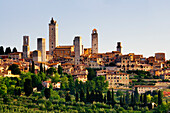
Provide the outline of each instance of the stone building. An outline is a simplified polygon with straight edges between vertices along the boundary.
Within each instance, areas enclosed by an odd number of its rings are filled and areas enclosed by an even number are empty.
[[[96,29],[93,29],[92,32],[91,37],[92,35],[92,54],[97,53],[98,53],[98,34]]]
[[[53,50],[58,46],[58,25],[55,20],[52,19],[54,18],[52,18],[49,24],[49,54],[52,55],[53,54]]]
[[[53,51],[53,58],[57,59],[63,57],[70,57],[74,51],[74,46],[60,46],[56,47]]]
[[[33,52],[33,61],[40,62],[41,62],[41,51],[37,50],[36,50],[34,51]]]
[[[75,65],[81,64],[80,63],[80,55],[82,55],[82,38],[80,36],[76,36],[73,41],[74,45],[75,58],[74,61]]]
[[[30,56],[30,51],[29,40],[29,36],[23,36],[23,59],[31,57]]]
[[[155,53],[156,60],[160,62],[165,62],[165,53]]]
[[[46,61],[46,42],[45,38],[38,38],[37,41],[37,50],[41,51],[41,61],[44,62]]]

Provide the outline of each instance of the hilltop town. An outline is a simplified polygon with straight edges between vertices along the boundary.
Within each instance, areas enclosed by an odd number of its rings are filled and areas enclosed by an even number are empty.
[[[140,54],[131,53],[127,54],[122,54],[123,46],[121,42],[117,42],[117,45],[114,50],[109,52],[103,53],[99,53],[98,45],[98,34],[97,29],[93,29],[91,33],[91,47],[85,48],[82,44],[83,38],[80,36],[75,36],[72,45],[60,45],[58,41],[58,24],[52,17],[49,24],[49,49],[50,50],[46,51],[46,42],[47,42],[45,38],[37,38],[37,47],[34,51],[30,51],[30,42],[31,38],[28,36],[23,36],[23,40],[22,51],[18,52],[15,47],[12,52],[7,48],[5,52],[4,49],[1,45],[0,50],[0,74],[2,81],[6,78],[17,78],[25,84],[26,79],[31,78],[32,80],[33,89],[32,89],[34,93],[40,91],[45,88],[45,89],[49,89],[65,91],[67,92],[66,102],[67,101],[71,100],[68,95],[73,95],[79,100],[77,96],[79,91],[81,96],[83,91],[87,93],[86,88],[91,92],[101,95],[103,92],[102,99],[106,92],[107,94],[107,101],[105,102],[101,100],[94,100],[88,96],[92,100],[83,99],[79,101],[86,102],[97,101],[106,103],[113,106],[116,104],[116,99],[115,101],[109,99],[109,93],[106,91],[112,91],[112,95],[114,94],[113,92],[117,92],[117,104],[120,97],[120,105],[126,110],[125,103],[121,103],[121,99],[125,98],[123,95],[126,92],[133,95],[133,93],[139,95],[146,94],[152,96],[153,100],[147,101],[149,102],[144,102],[144,106],[147,106],[147,104],[152,103],[152,107],[148,109],[153,109],[159,105],[162,105],[159,102],[154,100],[155,97],[153,93],[155,92],[162,91],[163,96],[164,100],[168,101],[170,94],[169,87],[170,89],[170,60],[165,60],[165,53],[155,53],[155,56],[151,56],[147,58]],[[22,85],[20,85],[21,89],[21,95],[27,94]],[[127,97],[126,99],[126,103],[133,107],[134,110],[140,110],[135,108],[133,104],[128,103]],[[90,81],[94,81],[94,88],[92,87],[93,83]],[[74,86],[69,85],[74,82]],[[42,78],[38,81],[38,77]],[[139,103],[140,101],[136,98],[139,98],[135,97]],[[118,94],[120,91],[122,94]],[[33,93],[31,92],[28,96]],[[60,95],[61,99],[63,97]],[[46,98],[51,98],[47,96]],[[76,83],[78,84],[76,87]],[[89,85],[89,89],[87,88]]]

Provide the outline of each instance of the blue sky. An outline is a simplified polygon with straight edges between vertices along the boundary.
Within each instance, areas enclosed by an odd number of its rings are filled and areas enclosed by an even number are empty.
[[[22,39],[23,35],[30,35],[30,50],[36,50],[37,48],[36,42],[38,37],[42,37],[46,38],[46,47],[48,51],[48,24],[52,16],[56,20],[59,26],[59,45],[71,45],[73,41],[74,37],[78,35],[82,37],[84,47],[91,47],[91,33],[93,28],[97,28],[99,35],[99,52],[107,52],[111,51],[116,50],[116,45],[117,41],[121,41],[123,48],[123,55],[132,52],[138,54],[142,54],[146,57],[153,56],[157,52],[166,52],[166,58],[170,60],[170,1],[168,0],[1,0],[0,3],[0,46],[2,45],[6,47],[10,46],[11,48],[16,47],[20,51],[22,51]]]

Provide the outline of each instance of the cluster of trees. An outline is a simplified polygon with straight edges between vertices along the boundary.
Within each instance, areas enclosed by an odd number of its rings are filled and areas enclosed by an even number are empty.
[[[6,48],[4,52],[4,50],[3,46],[0,46],[0,55],[2,55],[12,53],[17,52],[17,50],[15,46],[11,52],[11,48],[9,47]]]

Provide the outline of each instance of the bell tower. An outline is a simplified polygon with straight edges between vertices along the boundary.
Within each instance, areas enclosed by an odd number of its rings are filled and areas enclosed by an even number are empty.
[[[91,37],[92,35],[92,55],[94,53],[98,53],[98,34],[96,29],[93,29],[92,32]]]
[[[58,46],[58,25],[56,21],[52,18],[49,24],[49,54],[52,55],[53,54],[53,50],[56,49],[54,48]]]

